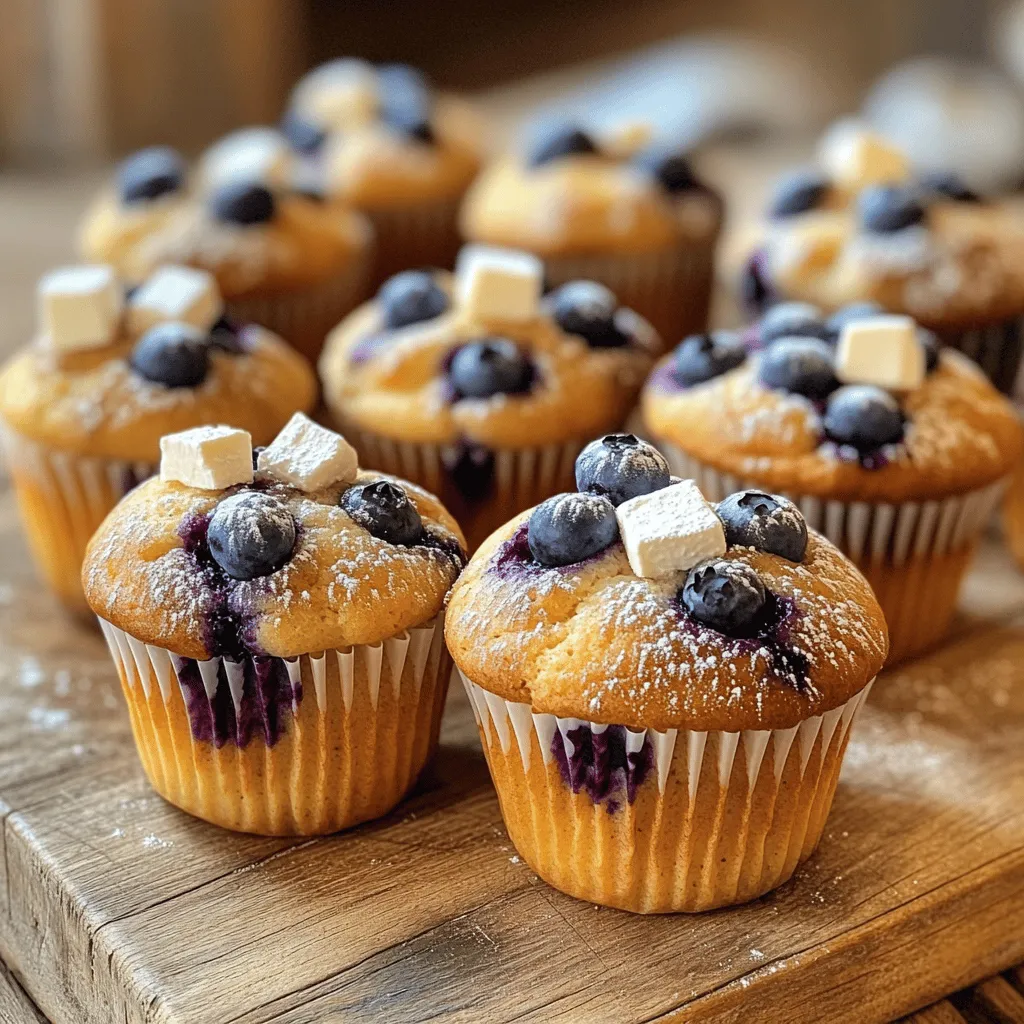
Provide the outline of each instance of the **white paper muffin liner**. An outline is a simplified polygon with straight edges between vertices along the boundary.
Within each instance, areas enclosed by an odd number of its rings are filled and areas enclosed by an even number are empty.
[[[413,205],[362,210],[374,227],[377,243],[373,280],[375,286],[402,270],[429,267],[451,270],[461,242],[457,226],[458,211],[461,201],[460,197],[453,199],[438,199]]]
[[[311,653],[288,659],[264,659],[283,663],[291,689],[290,715],[286,707],[270,743],[258,727],[240,737],[246,665],[228,658],[184,659],[161,647],[145,643],[101,618],[99,623],[127,695],[140,758],[156,791],[186,811],[226,827],[268,834],[313,834],[330,832],[387,812],[410,788],[436,744],[451,662],[443,642],[443,615],[377,643]],[[236,736],[196,736],[189,710],[197,689],[183,677],[189,665],[196,664],[212,723],[219,689],[227,686],[233,707]]]
[[[977,363],[986,375],[999,390],[1019,400],[1024,398],[1024,367],[1021,362],[1024,351],[1024,319],[1013,318],[999,323],[977,326],[962,330],[940,331],[939,336],[943,343],[960,351]]]

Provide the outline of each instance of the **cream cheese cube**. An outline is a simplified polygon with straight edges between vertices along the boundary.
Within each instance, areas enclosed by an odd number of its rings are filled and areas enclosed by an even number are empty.
[[[158,323],[166,321],[183,321],[203,331],[209,330],[222,314],[224,307],[215,278],[208,271],[182,266],[166,266],[160,268],[132,294],[128,304],[128,326],[134,333],[141,333]]]
[[[823,166],[834,182],[843,187],[858,190],[870,185],[902,182],[909,177],[911,168],[907,157],[899,150],[858,122],[841,122],[823,138],[819,156]]]
[[[271,444],[258,455],[258,472],[309,493],[337,483],[350,483],[355,479],[358,468],[358,458],[355,449],[340,435],[314,422],[302,413],[295,413]]]
[[[204,426],[162,437],[160,441],[161,454],[160,479],[165,482],[175,481],[191,487],[208,490],[221,490],[237,484],[251,483],[254,479],[251,436],[247,431],[226,426]]]
[[[714,509],[706,500],[694,480],[684,480],[659,490],[630,499],[617,507],[616,514],[621,537],[630,566],[636,576],[656,578],[688,570],[700,562],[726,553],[726,543],[723,525]]]
[[[57,351],[71,351],[103,347],[113,340],[118,329],[124,302],[123,288],[112,267],[105,265],[80,265],[56,269],[44,275],[38,285],[37,297],[44,344]]]
[[[900,315],[881,315],[853,321],[845,326],[840,337],[836,354],[836,373],[839,380],[845,383],[870,384],[892,391],[910,391],[920,386],[926,374],[926,355],[917,333],[916,323],[912,318]]]
[[[456,298],[470,318],[484,321],[495,320],[521,321],[531,319],[537,315],[543,288],[543,263],[536,256],[522,251],[479,245],[468,245],[460,251],[456,266]]]

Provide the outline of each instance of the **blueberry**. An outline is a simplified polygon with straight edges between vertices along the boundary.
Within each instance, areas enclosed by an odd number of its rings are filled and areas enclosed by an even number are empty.
[[[156,146],[141,150],[128,157],[120,164],[117,176],[120,195],[123,202],[132,203],[152,200],[181,189],[185,179],[186,167],[183,159],[176,151],[168,147]]]
[[[322,148],[327,136],[323,128],[304,118],[295,111],[287,111],[282,118],[280,126],[282,134],[286,137],[293,149],[301,153],[309,155],[317,152]]]
[[[382,66],[377,70],[380,96],[380,118],[382,123],[404,135],[429,143],[434,141],[434,134],[430,123],[431,101],[429,87],[422,73],[408,65],[392,64]]]
[[[577,458],[575,465],[575,478],[579,491],[607,496],[613,505],[617,506],[634,497],[652,492],[668,486],[670,480],[669,467],[663,455],[651,445],[628,433],[608,434],[588,444]]]
[[[182,322],[166,321],[151,327],[137,340],[130,357],[130,364],[137,373],[148,380],[171,388],[186,387],[196,387],[204,381],[208,371],[209,337],[191,326]]]
[[[448,309],[449,299],[446,293],[436,282],[432,274],[426,271],[406,270],[392,277],[383,284],[377,295],[383,314],[386,328],[395,329],[436,318]]]
[[[536,167],[565,157],[596,153],[598,148],[588,134],[575,125],[562,123],[545,123],[535,128],[527,153],[526,162],[529,167]]]
[[[672,194],[697,189],[699,185],[686,154],[673,147],[664,145],[655,145],[639,152],[634,159],[635,164],[647,173],[667,191]]]
[[[924,173],[921,178],[921,185],[927,191],[947,199],[962,202],[980,202],[980,195],[968,187],[954,172],[946,171],[933,171]]]
[[[413,545],[421,540],[423,532],[422,520],[416,507],[402,488],[386,480],[379,480],[370,483],[353,486],[344,492],[340,499],[340,505],[356,523],[366,529],[371,535],[388,543],[398,545]]]
[[[819,206],[831,187],[831,182],[826,176],[814,169],[801,169],[788,174],[778,182],[769,205],[769,216],[773,218],[783,218],[800,214],[814,209]]]
[[[232,354],[240,354],[245,348],[239,336],[239,325],[226,316],[221,316],[211,327],[208,340],[211,347]]]
[[[449,378],[458,398],[486,398],[499,394],[518,394],[529,390],[533,377],[532,364],[519,346],[506,339],[494,338],[464,345],[456,351],[449,368]]]
[[[746,636],[754,631],[766,602],[766,591],[756,571],[746,563],[736,560],[714,559],[702,563],[691,569],[681,592],[682,603],[691,616],[699,622],[719,632],[732,636]]]
[[[249,580],[270,575],[280,569],[290,558],[296,542],[296,526],[294,518],[284,502],[274,496],[256,491],[243,491],[225,498],[218,503],[210,519],[207,537],[210,553],[214,560],[227,575],[237,580]]]
[[[761,356],[759,371],[760,380],[764,385],[802,395],[813,400],[823,400],[838,387],[834,369],[832,350],[824,341],[810,338],[783,338],[774,342]]]
[[[218,187],[211,197],[210,202],[211,211],[218,220],[244,225],[260,224],[271,220],[275,213],[275,201],[272,192],[262,184],[244,179],[240,179],[227,182]]]
[[[918,326],[916,333],[925,353],[926,373],[932,373],[939,367],[941,344],[936,334],[926,328]]]
[[[580,280],[567,283],[554,290],[545,300],[545,304],[551,311],[553,317],[563,331],[580,336],[590,345],[598,348],[623,346],[628,340],[615,323],[618,302],[614,294],[605,286],[593,281]]]
[[[755,489],[749,489],[728,496],[716,505],[716,510],[723,523],[727,543],[731,546],[739,545],[774,554],[794,562],[802,562],[805,553],[808,537],[806,523],[802,514],[795,504],[786,498]]]
[[[872,301],[860,301],[843,306],[829,317],[825,324],[827,331],[828,340],[837,341],[846,325],[856,321],[881,315],[884,311],[880,304]]]
[[[771,306],[760,321],[758,327],[758,335],[762,344],[765,345],[781,337],[810,337],[824,340],[829,336],[821,312],[817,307],[807,303],[797,302],[785,302]]]
[[[720,330],[708,333],[689,336],[676,348],[673,358],[673,376],[680,385],[688,387],[702,383],[721,375],[741,365],[746,359],[746,350],[739,336],[732,332]]]
[[[835,391],[828,402],[823,422],[826,435],[837,444],[851,446],[861,454],[873,452],[886,445],[898,443],[903,439],[905,426],[903,417],[897,401],[886,391],[870,385],[847,385]]]
[[[916,190],[905,185],[872,185],[861,192],[857,202],[858,212],[861,224],[868,232],[885,234],[896,232],[920,223],[924,220],[926,211]]]
[[[743,307],[753,313],[761,312],[773,299],[773,289],[765,267],[764,253],[756,250],[745,262],[740,276],[739,287],[740,297]]]
[[[529,519],[528,542],[531,553],[536,561],[546,566],[561,566],[577,563],[598,553],[614,543],[618,536],[618,526],[614,507],[609,499],[602,495],[582,493],[563,493],[546,500],[535,508]]]

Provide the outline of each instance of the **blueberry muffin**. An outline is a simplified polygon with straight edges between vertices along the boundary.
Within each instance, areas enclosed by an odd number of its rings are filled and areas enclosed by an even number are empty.
[[[384,814],[406,794],[435,747],[450,670],[440,624],[447,592],[465,562],[458,526],[431,495],[399,480],[358,469],[354,451],[338,436],[298,414],[266,448],[253,449],[247,432],[224,427],[201,428],[163,438],[161,473],[132,492],[103,522],[89,546],[81,575],[87,601],[98,616],[120,676],[142,765],[158,794],[190,813],[226,828],[263,834],[302,835],[332,832]]]
[[[482,126],[469,105],[453,96],[435,93],[418,70],[402,65],[373,65],[354,59],[336,59],[313,70],[298,83],[281,127],[293,144],[319,171],[327,198],[363,212],[374,225],[377,241],[374,281],[378,284],[402,269],[425,266],[451,267],[460,243],[457,225],[458,203],[480,168]]]
[[[947,632],[964,572],[1020,453],[1022,433],[1012,406],[965,355],[939,346],[935,336],[906,316],[883,315],[864,303],[844,308],[826,320],[817,308],[791,302],[778,305],[741,335],[722,332],[689,338],[660,364],[644,388],[641,407],[645,426],[677,472],[696,478],[708,496],[717,499],[743,485],[784,493],[799,505],[805,517],[848,555],[870,581],[888,620],[892,661],[902,660],[933,646]]]
[[[650,320],[668,344],[705,327],[712,288],[714,252],[722,220],[722,201],[696,178],[686,155],[637,132],[614,139],[599,140],[575,125],[547,124],[537,129],[525,150],[498,159],[483,172],[467,195],[460,217],[464,236],[471,241],[519,248],[535,253],[545,261],[548,281],[555,286],[576,279],[591,279],[605,284],[626,304]]]
[[[316,401],[316,381],[306,361],[266,329],[228,319],[212,275],[188,268],[166,267],[149,278],[126,300],[124,286],[109,265],[63,268],[44,277],[39,286],[41,321],[36,337],[0,369],[0,428],[26,535],[44,580],[69,609],[87,615],[78,575],[85,547],[94,530],[125,492],[153,473],[159,457],[159,439],[163,434],[215,421],[247,429],[258,444],[266,444],[296,410],[309,410]]]
[[[947,343],[973,357],[1003,392],[1014,390],[1022,349],[1020,323],[1024,310],[1024,226],[1005,204],[982,199],[951,175],[933,174],[916,177],[901,154],[870,134],[845,128],[826,138],[819,167],[794,171],[779,182],[743,274],[742,290],[749,305],[760,311],[775,302],[793,300],[811,303],[831,312],[855,302],[872,301],[891,312],[912,316]]]
[[[236,133],[211,148],[193,173],[187,174],[182,162],[167,150],[145,151],[123,162],[113,183],[92,203],[80,229],[79,248],[87,260],[112,264],[126,280],[138,283],[163,264],[183,264],[205,270],[215,276],[230,315],[239,321],[260,323],[315,360],[327,331],[366,296],[372,256],[372,228],[363,216],[339,203],[326,204],[318,187],[305,182],[298,159],[281,135],[267,128]]]
[[[887,654],[885,621],[866,581],[834,545],[807,527],[798,509],[783,497],[753,490],[727,496],[717,507],[708,504],[692,480],[672,480],[658,451],[634,438],[620,436],[591,444],[576,463],[580,492],[557,495],[498,530],[473,557],[450,597],[445,636],[476,713],[485,753],[510,837],[528,865],[550,884],[583,900],[637,912],[700,911],[756,898],[786,881],[816,847],[828,816],[852,722]]]
[[[509,251],[468,248],[454,276],[443,272],[407,271],[387,281],[374,300],[357,310],[331,335],[320,364],[325,402],[335,425],[354,443],[364,464],[406,476],[440,496],[466,531],[471,549],[512,514],[569,486],[575,457],[589,436],[620,427],[632,408],[657,346],[654,330],[631,310],[621,307],[609,290],[593,282],[571,282],[541,298],[541,267],[536,257]]]

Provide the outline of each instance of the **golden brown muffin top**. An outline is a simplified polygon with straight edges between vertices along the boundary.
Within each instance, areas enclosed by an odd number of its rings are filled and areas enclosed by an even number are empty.
[[[888,647],[883,615],[867,583],[851,563],[825,539],[811,531],[802,563],[745,547],[731,547],[722,558],[753,567],[777,609],[770,624],[752,638],[733,638],[696,621],[678,600],[686,572],[651,580],[634,575],[620,541],[581,563],[558,567],[545,567],[533,560],[526,539],[529,511],[496,532],[476,553],[451,593],[446,621],[446,638],[456,664],[468,679],[505,699],[530,704],[534,712],[643,729],[741,730],[786,728],[845,703],[874,677],[884,662]]]
[[[551,311],[551,295],[542,302],[534,315],[518,320],[483,317],[461,302],[451,274],[436,271],[430,275],[443,296],[444,311],[431,319],[395,328],[386,327],[384,304],[380,296],[351,313],[329,337],[319,365],[326,404],[340,420],[397,440],[444,444],[465,440],[500,449],[547,444],[585,438],[620,425],[630,410],[656,350],[656,336],[648,323],[630,310],[617,309],[613,315],[622,332],[619,347],[594,347],[580,336],[561,329]],[[499,393],[486,397],[462,397],[452,385],[451,369],[456,353],[470,345],[497,340],[515,346],[528,366],[529,386],[523,393]]]
[[[704,382],[684,387],[675,375],[676,352],[662,359],[644,389],[641,404],[645,423],[654,436],[672,444],[703,463],[775,491],[846,501],[896,502],[930,500],[967,492],[993,483],[1008,473],[1020,455],[1023,437],[1015,410],[969,359],[947,348],[919,387],[898,397],[905,425],[902,440],[870,453],[855,452],[831,439],[825,430],[826,403],[765,385],[758,374],[766,353],[751,351],[741,365]]]
[[[97,615],[142,641],[193,659],[251,654],[286,657],[377,642],[430,621],[442,610],[447,592],[465,561],[464,543],[457,525],[434,497],[415,486],[378,473],[360,472],[352,486],[389,479],[406,493],[423,521],[421,541],[411,546],[391,544],[372,535],[338,504],[349,485],[336,485],[308,493],[283,484],[265,482],[218,491],[205,491],[154,478],[134,490],[110,513],[90,543],[83,567],[83,585],[88,603]],[[294,519],[297,540],[286,562],[273,573],[247,580],[231,579],[211,557],[207,533],[212,513],[225,497],[253,490],[280,500]]]
[[[505,155],[488,166],[468,191],[460,216],[463,233],[468,240],[523,248],[544,256],[558,256],[659,251],[676,245],[680,240],[713,236],[719,228],[722,214],[720,199],[694,179],[682,156],[660,146],[652,147],[644,133],[600,142],[576,127],[560,126],[534,141],[530,152]]]

